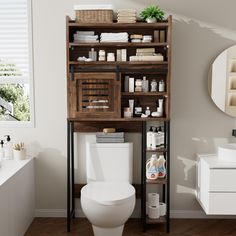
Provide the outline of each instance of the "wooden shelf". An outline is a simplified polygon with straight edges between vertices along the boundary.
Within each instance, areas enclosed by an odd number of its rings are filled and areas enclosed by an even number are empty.
[[[167,184],[167,182],[166,178],[162,178],[164,179],[150,180],[146,179],[146,183],[151,184],[163,184],[161,185]]]
[[[166,217],[164,216],[159,217],[161,218],[155,219],[150,219],[147,215],[146,217],[146,223],[149,224],[155,224],[166,223]]]
[[[150,152],[154,152],[161,153],[165,153],[167,150],[164,148],[151,149],[149,148],[145,151]]]
[[[115,47],[166,47],[169,45],[166,43],[134,43],[128,42],[130,43],[122,43],[118,42],[106,43],[100,42],[102,43],[69,43],[69,47],[87,47],[91,48],[92,47],[113,47],[113,49],[115,44]]]
[[[68,121],[81,122],[91,122],[107,121],[107,122],[112,121],[119,121],[130,122],[134,122],[151,121],[169,121],[169,118],[163,118],[165,117],[157,118],[144,118],[135,117],[131,118],[68,118]]]
[[[131,92],[133,93],[129,92],[122,92],[121,95],[124,96],[163,96],[167,97],[167,95],[168,97],[167,92],[145,92],[147,93],[141,92]]]
[[[130,61],[120,62],[114,61],[116,62],[99,61],[87,62],[80,61],[82,62],[76,61],[69,61],[69,64],[72,65],[166,65],[167,67],[168,63],[169,62],[163,61],[144,61],[132,62]]]
[[[94,24],[88,23],[78,23],[74,21],[69,21],[68,25],[69,27],[86,28],[92,29],[96,28],[115,29],[128,29],[126,28],[133,29],[139,28],[142,29],[161,29],[169,27],[169,23],[168,21],[164,22],[152,23],[139,22],[133,23],[119,23],[115,22],[111,23],[92,23]]]

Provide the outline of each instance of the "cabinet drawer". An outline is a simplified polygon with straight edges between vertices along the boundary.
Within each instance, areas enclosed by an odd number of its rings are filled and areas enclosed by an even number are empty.
[[[209,211],[206,213],[210,214],[229,215],[235,215],[236,213],[236,200],[235,202],[236,197],[236,193],[209,193]]]
[[[236,192],[236,180],[235,182],[236,176],[236,169],[210,169],[210,181],[209,191],[228,192]]]

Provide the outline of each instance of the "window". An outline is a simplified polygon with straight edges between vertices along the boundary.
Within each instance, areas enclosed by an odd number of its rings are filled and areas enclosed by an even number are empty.
[[[19,123],[19,121],[32,124],[33,118],[33,94],[32,47],[31,13],[31,0],[0,0],[0,123]]]

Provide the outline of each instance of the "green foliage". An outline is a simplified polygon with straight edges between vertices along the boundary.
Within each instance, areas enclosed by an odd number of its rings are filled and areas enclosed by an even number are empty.
[[[140,13],[140,17],[144,20],[146,20],[148,18],[156,18],[157,21],[162,21],[164,19],[164,15],[165,15],[164,11],[162,10],[157,6],[150,6],[146,8]]]
[[[25,95],[23,86],[19,84],[3,84],[5,85],[0,85],[0,97],[4,99],[5,101],[10,102],[13,104],[14,111],[14,115],[18,120],[23,121],[29,121],[30,119],[30,114],[29,99],[28,95]],[[6,111],[2,108],[0,108],[0,115],[4,115]]]

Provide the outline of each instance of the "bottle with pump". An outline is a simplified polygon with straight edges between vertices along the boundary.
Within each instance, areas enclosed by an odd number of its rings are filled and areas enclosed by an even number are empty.
[[[165,134],[162,130],[161,125],[158,130],[159,138],[160,136],[159,143],[159,147],[162,148],[164,147],[165,138]]]
[[[158,146],[158,142],[157,144],[158,138],[158,131],[156,127],[154,131],[152,134],[152,143],[151,147],[152,149],[156,149]]]
[[[4,142],[2,139],[0,142],[0,168],[2,165],[2,161],[5,157],[4,152]]]
[[[4,147],[5,159],[9,160],[13,159],[13,146],[11,140],[10,135],[5,135],[6,139],[6,141]]]
[[[145,112],[146,115],[149,116],[150,116],[151,112],[149,107],[147,105]]]
[[[146,167],[146,178],[150,180],[156,180],[158,177],[158,170],[157,165],[158,161],[157,156],[156,154],[153,154],[150,159],[147,160]]]
[[[153,135],[152,125],[147,133],[147,140],[146,138],[147,143],[147,147],[148,149],[152,148],[152,133]]]

